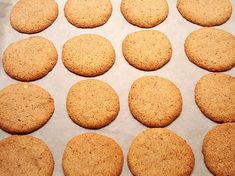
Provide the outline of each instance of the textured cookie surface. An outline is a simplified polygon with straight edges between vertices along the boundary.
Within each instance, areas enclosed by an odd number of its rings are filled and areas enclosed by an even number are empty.
[[[48,40],[42,37],[29,37],[31,38],[24,39],[9,45],[4,52],[3,57],[3,67],[6,73],[11,77],[18,80],[25,81],[32,81],[43,77],[49,73],[54,67],[57,61],[58,56],[57,53],[56,49],[52,43]]]
[[[52,176],[53,171],[54,167],[54,162],[52,154],[50,150],[46,144],[41,140],[37,138],[30,136],[11,136],[0,141],[0,176],[11,176],[15,175],[20,176]]]
[[[42,126],[49,120],[52,115],[54,111],[54,101],[50,94],[39,86],[29,83],[17,83],[9,86],[5,88],[0,91],[0,125],[1,129],[11,133],[23,134],[32,132],[38,129]]]
[[[123,164],[123,155],[122,151],[120,147],[114,140],[110,138],[105,136],[92,133],[88,133],[86,134],[82,134],[71,139],[67,145],[63,155],[62,163],[65,176],[106,176],[108,175],[113,176],[117,176],[121,175],[122,168]]]
[[[141,31],[129,34],[124,40],[122,46],[123,54],[125,58],[129,63],[130,64],[139,69],[144,70],[149,70],[149,71],[158,69],[164,65],[170,60],[172,53],[171,43],[170,42],[166,35],[158,31],[154,30],[147,30],[149,31],[144,30],[146,31]]]
[[[118,114],[120,108],[119,99],[118,95],[113,88],[106,83],[98,80],[83,80],[73,85],[69,91],[67,98],[67,110],[70,117],[74,122],[83,127],[88,128],[100,128],[106,126],[114,120]]]
[[[207,167],[214,175],[223,176],[233,176],[235,173],[235,123],[226,123],[217,126],[207,133],[207,134],[204,139],[203,144],[202,151],[204,156],[204,160]]]
[[[130,111],[135,118],[143,124],[149,127],[161,127],[169,125],[173,121],[180,115],[182,108],[182,97],[179,89],[170,81],[164,78],[159,77],[155,76],[147,76],[138,79],[134,82],[130,90],[128,99]]]
[[[212,120],[218,122],[235,122],[235,77],[233,77],[229,75],[224,74],[220,74],[216,73],[218,74],[209,74],[204,76],[200,79],[196,85],[195,92],[195,100],[198,106],[204,115],[211,119]]]
[[[73,38],[69,40],[64,44],[62,56],[64,65],[72,72],[83,76],[95,76],[103,74],[111,68],[115,61],[115,52],[113,47],[111,43],[106,39],[98,35],[90,34],[84,34],[86,35],[81,35]]]
[[[230,1],[231,0],[196,0],[198,1],[192,0],[178,0],[177,3],[177,7],[182,16],[187,20],[193,23],[203,26],[209,26],[207,27],[213,26],[220,25],[226,22],[230,17],[232,13],[232,5]]]
[[[139,27],[148,28],[153,27],[161,23],[167,18],[169,9],[168,5],[166,0],[122,0],[121,5],[121,11],[125,19],[130,23],[134,25]]]
[[[149,129],[144,131],[137,136],[132,143],[128,153],[128,165],[133,175],[138,176],[166,175],[175,176],[189,176],[193,170],[194,164],[194,155],[190,147],[186,142],[186,141],[171,131],[167,129],[161,128]]]
[[[97,27],[102,25],[106,23],[110,17],[112,13],[112,5],[110,1],[111,0],[68,0],[65,5],[64,12],[65,12],[65,16],[70,23],[75,26],[81,28],[88,28]]]
[[[54,22],[58,15],[58,7],[57,3],[53,0],[19,0],[13,7],[12,12],[11,10],[10,20],[12,27],[19,32],[24,33],[30,33],[28,34],[40,32],[47,28],[48,27]]]
[[[187,38],[185,42],[185,51],[187,56],[191,62],[202,68],[206,69],[210,71],[225,71],[230,69],[234,67],[235,65],[235,37],[231,34],[227,32],[220,29],[210,28],[202,28],[191,33]]]

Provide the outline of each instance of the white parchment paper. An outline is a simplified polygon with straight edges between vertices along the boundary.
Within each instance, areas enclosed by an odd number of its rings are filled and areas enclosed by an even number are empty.
[[[49,122],[40,129],[30,135],[43,139],[48,145],[52,151],[54,156],[55,162],[54,176],[62,176],[63,174],[61,163],[63,152],[67,143],[73,136],[87,132],[94,132],[111,137],[117,141],[122,147],[124,154],[124,165],[122,175],[127,176],[131,175],[127,165],[126,155],[133,138],[146,128],[132,117],[128,107],[128,93],[133,81],[142,76],[147,75],[156,75],[164,77],[174,82],[180,88],[183,98],[183,110],[179,118],[167,127],[185,139],[191,146],[195,155],[196,162],[192,176],[204,175],[203,176],[211,175],[204,165],[203,156],[201,152],[201,147],[204,136],[216,124],[205,117],[200,111],[196,105],[194,99],[194,88],[196,83],[201,77],[209,72],[200,68],[189,62],[184,52],[184,41],[188,34],[201,27],[185,20],[179,13],[176,8],[176,0],[168,0],[169,8],[169,16],[163,23],[153,28],[164,32],[169,38],[172,44],[173,50],[173,55],[171,61],[162,68],[156,71],[146,72],[138,70],[128,64],[125,60],[122,54],[121,45],[123,40],[128,33],[143,30],[130,24],[121,16],[120,7],[121,0],[112,0],[113,8],[113,12],[111,17],[105,25],[94,29],[79,29],[73,26],[65,19],[63,9],[66,0],[57,0],[59,7],[59,15],[54,24],[44,31],[33,35],[37,36],[43,36],[52,41],[56,47],[59,55],[58,61],[54,69],[45,77],[33,83],[41,86],[50,92],[55,100],[55,113]],[[116,90],[120,97],[121,107],[118,117],[109,125],[99,130],[90,130],[82,128],[72,122],[68,116],[66,110],[66,97],[69,89],[74,83],[87,78],[76,75],[68,71],[64,66],[61,59],[62,46],[70,37],[87,33],[99,34],[110,40],[114,46],[116,51],[116,61],[113,67],[105,74],[96,78],[107,82]],[[26,38],[32,35],[21,34],[11,28],[9,21],[9,16],[12,6],[17,0],[0,0],[0,59],[4,49],[11,43],[21,39]],[[0,67],[0,89],[1,89],[12,83],[18,82],[4,73],[1,62]],[[235,13],[234,13],[227,23],[218,27],[227,31],[235,35]],[[0,140],[11,135],[0,130]],[[235,68],[226,73],[235,76]],[[235,8],[235,0],[232,0],[233,6]]]

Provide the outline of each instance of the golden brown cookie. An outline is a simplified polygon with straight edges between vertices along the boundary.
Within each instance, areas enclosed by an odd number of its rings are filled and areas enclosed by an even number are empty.
[[[68,69],[72,72],[83,76],[97,76],[103,74],[109,70],[111,68],[115,61],[115,51],[110,41],[109,41],[103,37],[93,34],[85,34],[78,36],[74,37],[66,42],[63,47],[62,59],[65,66]]]
[[[62,163],[65,176],[120,176],[121,174],[123,163],[123,154],[120,146],[112,139],[108,137],[101,135],[93,133],[85,133],[87,134],[82,134],[71,139],[67,145],[64,152],[63,157]]]
[[[177,8],[181,15],[187,20],[193,23],[203,26],[207,26],[209,27],[223,24],[224,23],[231,17],[232,11],[232,5],[230,1],[231,0],[196,0],[198,1],[192,0],[178,0],[177,3]]]
[[[54,67],[57,61],[58,55],[55,46],[48,40],[43,37],[31,37],[16,42],[9,45],[4,52],[2,61],[3,63],[3,67],[6,73],[11,77],[18,80],[25,81],[31,81],[39,79],[43,77],[49,73]]]
[[[15,176],[13,175],[21,176],[52,176],[54,167],[54,160],[51,152],[47,145],[41,140],[37,138],[30,136],[11,136],[0,141],[0,176]]]
[[[235,172],[235,123],[226,123],[217,126],[211,130],[207,133],[204,139],[202,148],[202,152],[204,156],[204,160],[207,167],[213,174],[213,175],[220,176],[234,176]]]
[[[88,128],[92,128],[97,129],[105,126],[112,122],[117,116],[119,112],[120,107],[119,98],[117,94],[113,88],[106,83],[102,81],[89,79],[90,80],[84,80],[79,82],[72,86],[68,93],[67,100],[67,110],[70,117],[74,122],[83,127]]]
[[[54,100],[48,92],[42,88],[36,85],[29,83],[17,83],[8,86],[0,91],[0,128],[10,133],[23,134],[30,133],[38,129],[44,125],[48,121],[52,115],[54,111]]]
[[[182,108],[182,97],[179,89],[170,81],[164,78],[159,77],[155,76],[146,76],[138,79],[133,83],[129,93],[128,101],[130,110],[133,116],[140,122],[145,125],[149,127],[163,127],[168,125],[176,119],[180,115]]]
[[[169,61],[172,55],[172,49],[171,44],[169,40],[166,35],[159,31],[155,30],[146,30],[142,31],[136,32],[127,35],[122,44],[122,48],[123,54],[125,58],[128,62],[131,65],[139,69],[144,70],[150,71],[159,69]]]
[[[210,119],[214,121],[222,123],[225,122],[235,122],[235,77],[225,74],[220,74],[216,73],[218,74],[209,74],[204,76],[200,79],[196,85],[195,90],[195,100],[202,113]]]
[[[58,15],[58,6],[55,0],[18,0],[16,4],[13,6],[10,17],[10,21],[13,28],[19,32],[23,33],[27,33],[30,34],[40,32],[44,30],[50,26],[56,19]]]
[[[91,28],[100,26],[106,23],[110,17],[112,13],[112,5],[110,1],[111,0],[68,0],[65,5],[64,10],[65,16],[70,23],[75,26],[79,28]]]
[[[214,28],[202,28],[200,29],[195,31],[190,34],[187,38],[184,45],[185,49],[185,52],[190,61],[200,67],[206,69],[210,71],[225,71],[230,69],[234,67],[235,65],[235,37],[231,34],[223,30]]]
[[[169,11],[168,5],[166,0],[122,0],[121,5],[121,12],[125,19],[130,23],[136,26],[144,28],[150,28],[156,26],[161,23],[167,18]]]
[[[145,130],[136,137],[132,143],[128,153],[128,164],[129,168],[133,175],[138,176],[151,176],[155,175],[160,176],[164,175],[171,176],[189,176],[192,172],[194,165],[195,161],[194,156],[192,150],[185,140],[180,137],[173,132],[167,129],[163,128],[154,128]]]

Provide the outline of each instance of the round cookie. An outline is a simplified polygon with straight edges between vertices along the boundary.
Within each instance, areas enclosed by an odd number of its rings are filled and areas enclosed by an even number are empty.
[[[115,61],[115,51],[110,41],[98,35],[92,34],[84,34],[86,35],[82,35],[74,37],[66,42],[63,47],[62,59],[65,66],[68,69],[72,72],[79,75],[91,77],[92,76],[97,76],[103,74],[109,70],[113,65]]]
[[[222,123],[225,122],[235,122],[235,77],[225,74],[220,74],[216,73],[218,74],[209,74],[204,76],[200,79],[196,85],[195,90],[195,100],[202,113],[210,119],[216,122]]]
[[[185,52],[190,61],[200,67],[208,70],[209,71],[226,71],[234,67],[235,65],[235,37],[231,34],[227,32],[220,29],[212,28],[202,28],[200,29],[195,31],[190,34],[187,38],[184,45],[185,49]]]
[[[39,79],[43,77],[49,73],[54,67],[57,61],[58,55],[55,46],[48,40],[43,37],[31,37],[16,42],[9,45],[4,52],[2,61],[3,63],[3,67],[6,73],[11,77],[18,80],[25,81],[31,81]]]
[[[11,176],[15,175],[20,176],[52,176],[54,167],[54,160],[51,152],[47,145],[41,140],[37,138],[30,136],[11,136],[0,141],[0,174],[6,176]]]
[[[23,134],[30,133],[38,129],[44,125],[50,118],[53,114],[54,110],[54,100],[48,92],[42,88],[36,85],[29,83],[17,83],[6,87],[0,91],[0,127],[1,129],[10,133]]]
[[[53,0],[19,0],[13,7],[11,12],[10,17],[11,26],[16,30],[19,32],[28,34],[37,33],[42,31],[49,27],[56,19],[58,15],[58,7],[57,3]]]
[[[82,134],[71,139],[67,145],[63,155],[62,164],[65,176],[103,176],[107,175],[114,176],[120,176],[121,174],[123,163],[123,154],[120,146],[112,139],[108,137],[102,135],[91,133],[85,133],[87,134]]]
[[[83,127],[95,129],[104,127],[113,121],[117,116],[119,112],[120,107],[119,98],[117,94],[113,88],[106,83],[98,80],[94,80],[84,80],[79,82],[72,86],[70,90],[67,97],[67,110],[70,117],[75,123]]]
[[[235,172],[235,123],[226,123],[217,126],[207,133],[204,139],[202,148],[202,152],[204,156],[204,160],[207,167],[213,174],[213,175],[228,176],[233,176]]]
[[[155,76],[146,76],[138,79],[133,83],[129,93],[128,100],[130,110],[133,116],[140,122],[145,125],[149,127],[163,127],[168,125],[176,119],[180,115],[182,108],[182,97],[179,89],[170,81],[164,78],[159,77]]]
[[[88,0],[90,1],[84,0],[68,0],[65,5],[64,10],[65,16],[70,23],[75,26],[79,28],[92,28],[96,27],[101,26],[107,22],[110,17],[112,13],[112,5],[110,1],[111,0]]]
[[[139,69],[149,71],[157,70],[167,63],[170,59],[172,55],[172,51],[171,44],[169,40],[166,35],[159,31],[155,30],[145,30],[143,31],[135,32],[128,35],[127,36],[124,40],[122,44],[122,48],[123,54],[125,58],[128,62],[131,65]]]
[[[181,15],[187,20],[193,23],[203,26],[211,27],[212,26],[220,25],[224,23],[231,17],[232,11],[232,5],[230,1],[231,0],[196,0],[198,1],[192,0],[178,0],[177,3],[177,8]]]
[[[145,130],[136,137],[133,141],[130,147],[128,154],[128,164],[129,168],[133,175],[139,176],[154,175],[158,175],[185,176],[189,176],[192,172],[194,165],[195,161],[194,156],[192,150],[185,140],[180,137],[173,132],[167,129],[163,128],[154,128]]]
[[[125,19],[130,23],[136,26],[144,28],[150,28],[156,26],[161,23],[167,18],[169,11],[168,5],[166,0],[122,0],[121,5],[121,12]]]

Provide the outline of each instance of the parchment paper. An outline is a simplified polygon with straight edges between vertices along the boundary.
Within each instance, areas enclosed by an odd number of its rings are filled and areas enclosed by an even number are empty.
[[[184,41],[188,34],[201,27],[185,20],[179,13],[176,8],[176,0],[168,0],[169,8],[169,16],[163,23],[153,28],[164,32],[169,38],[172,44],[173,50],[173,55],[171,61],[162,68],[156,71],[148,72],[141,71],[129,65],[124,58],[122,54],[121,45],[123,40],[127,34],[136,31],[143,30],[130,24],[122,16],[120,10],[120,4],[121,0],[112,0],[113,8],[112,16],[104,26],[92,29],[79,29],[73,26],[65,19],[63,9],[66,0],[57,0],[59,7],[59,15],[54,24],[44,31],[35,35],[43,36],[52,41],[56,46],[59,56],[58,61],[54,69],[45,77],[33,83],[41,86],[50,92],[55,100],[55,112],[53,116],[45,126],[30,135],[43,139],[48,145],[52,151],[54,156],[55,162],[54,176],[62,176],[63,173],[61,165],[61,161],[64,149],[68,141],[74,136],[86,132],[94,132],[106,135],[116,140],[122,147],[124,154],[124,165],[122,175],[127,176],[131,175],[127,165],[126,155],[133,138],[146,128],[131,116],[128,106],[128,92],[133,81],[142,76],[147,75],[157,75],[167,78],[172,81],[180,88],[183,98],[183,110],[180,116],[170,125],[167,128],[172,130],[185,139],[191,146],[195,155],[196,162],[192,176],[204,175],[203,176],[211,175],[209,171],[206,169],[201,151],[201,147],[204,136],[216,124],[205,117],[200,111],[196,105],[194,99],[194,88],[196,83],[201,77],[209,72],[200,68],[189,62],[184,52]],[[68,116],[66,110],[66,97],[69,89],[74,83],[87,78],[76,75],[68,71],[62,63],[61,56],[62,46],[71,37],[85,33],[90,33],[99,34],[110,40],[114,46],[116,51],[116,61],[113,67],[105,74],[96,78],[107,82],[116,90],[120,98],[121,108],[118,117],[109,125],[99,130],[90,130],[82,128],[72,122]],[[13,0],[0,0],[0,51],[1,57],[4,49],[11,43],[21,39],[26,38],[33,35],[21,34],[12,29],[9,22],[9,16],[12,6],[17,1]],[[18,82],[5,74],[1,62],[0,69],[0,89],[12,83]],[[235,13],[234,13],[227,23],[218,27],[230,32],[235,36]],[[11,135],[0,130],[0,140]],[[235,68],[226,73],[235,76]],[[233,6],[235,8],[235,0],[232,0]]]

